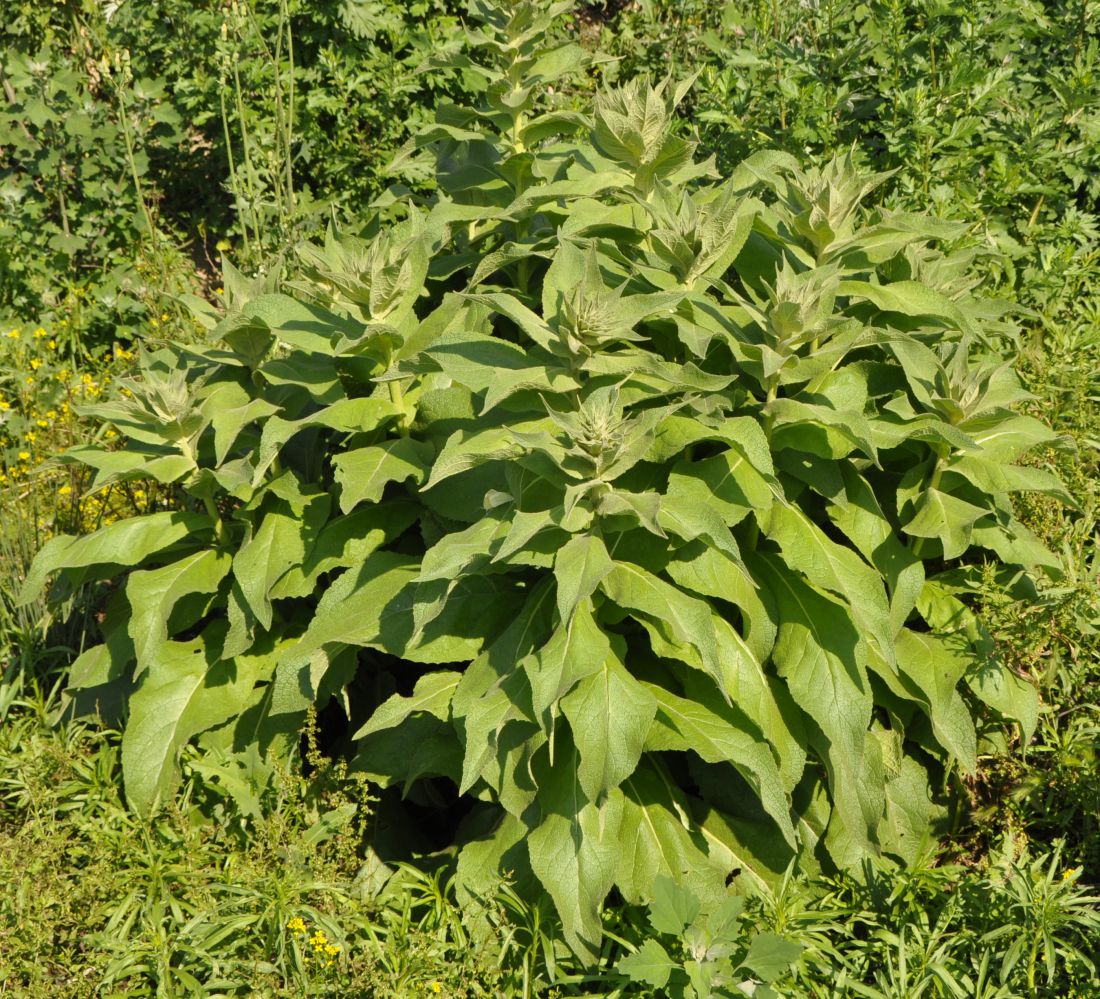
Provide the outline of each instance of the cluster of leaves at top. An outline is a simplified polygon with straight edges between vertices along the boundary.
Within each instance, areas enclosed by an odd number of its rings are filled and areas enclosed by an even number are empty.
[[[1058,563],[1014,517],[1010,493],[1035,489],[1068,499],[1052,475],[1014,462],[1052,433],[1011,407],[1024,397],[1013,374],[985,346],[997,312],[969,295],[965,260],[932,247],[957,235],[954,226],[915,215],[860,209],[881,176],[860,176],[847,156],[804,172],[786,154],[757,153],[723,179],[668,127],[686,87],[634,81],[598,96],[589,114],[544,105],[584,60],[577,45],[547,40],[566,4],[474,5],[482,22],[440,57],[486,78],[480,110],[445,104],[406,155],[434,155],[439,192],[425,203],[395,188],[364,231],[301,250],[306,277],[276,293],[273,279],[227,275],[226,315],[207,314],[211,346],[150,352],[125,396],[94,411],[127,438],[120,451],[84,444],[67,456],[96,470],[95,486],[139,476],[179,487],[183,508],[129,519],[86,537],[51,539],[29,572],[27,595],[59,571],[56,596],[94,580],[112,580],[98,644],[71,668],[76,702],[125,714],[122,759],[129,801],[147,811],[170,790],[177,752],[189,739],[219,751],[290,751],[308,707],[338,700],[358,741],[357,766],[416,797],[433,779],[450,778],[471,804],[459,829],[459,882],[473,894],[503,873],[550,892],[572,947],[590,954],[601,936],[600,906],[611,890],[640,903],[663,873],[704,901],[721,897],[733,869],[769,881],[792,861],[849,865],[872,853],[910,857],[936,810],[929,788],[977,762],[976,716],[1019,722],[1026,740],[1038,710],[1034,690],[1001,665],[952,583],[951,564],[974,547],[1020,576]]]

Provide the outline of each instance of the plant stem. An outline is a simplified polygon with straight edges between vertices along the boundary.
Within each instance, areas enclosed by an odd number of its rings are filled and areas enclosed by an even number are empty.
[[[204,494],[202,498],[206,511],[214,523],[215,536],[219,544],[223,546],[227,545],[228,541],[228,532],[225,524],[212,497],[208,494]]]
[[[398,422],[399,430],[402,436],[407,436],[409,431],[409,425],[408,414],[405,408],[405,403],[403,387],[399,380],[391,380],[388,384],[390,398],[393,403],[400,411]]]
[[[925,486],[925,492],[939,488],[943,472],[943,457],[937,456],[933,470]],[[920,559],[927,538],[918,537],[914,539],[911,549],[911,552],[914,557]]]

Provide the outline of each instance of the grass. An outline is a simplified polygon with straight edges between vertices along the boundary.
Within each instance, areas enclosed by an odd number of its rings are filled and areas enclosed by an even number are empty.
[[[35,997],[187,997],[205,995],[284,997],[646,995],[615,974],[616,959],[653,933],[640,913],[624,908],[608,913],[609,944],[595,975],[573,967],[538,905],[502,889],[472,926],[453,896],[443,870],[388,869],[369,852],[368,789],[316,755],[310,777],[258,768],[267,782],[231,795],[229,774],[189,766],[183,791],[172,805],[147,824],[128,811],[119,795],[117,734],[106,727],[64,720],[46,698],[30,697],[15,703],[0,733],[0,911],[0,995]],[[780,994],[805,997],[1016,996],[1095,996],[1100,916],[1079,867],[1064,863],[1061,849],[1031,852],[1021,838],[1007,837],[980,867],[942,863],[933,852],[907,872],[874,868],[836,879],[790,878],[777,892],[749,900],[749,923],[795,940],[806,949]],[[259,795],[254,813],[245,812],[251,792]]]
[[[522,961],[516,929],[502,930],[499,911],[486,923],[481,945],[474,947],[443,875],[363,861],[361,833],[367,795],[322,760],[311,778],[269,771],[261,808],[247,816],[216,790],[217,780],[194,771],[178,799],[149,823],[138,819],[120,799],[118,733],[89,723],[62,721],[44,698],[19,701],[0,733],[0,921],[0,995],[40,997],[243,995],[262,997],[426,995],[438,988],[447,995],[512,995]]]

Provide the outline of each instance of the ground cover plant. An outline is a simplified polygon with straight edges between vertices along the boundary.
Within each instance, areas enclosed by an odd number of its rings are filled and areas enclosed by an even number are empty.
[[[722,87],[675,67],[714,26],[688,9],[475,4],[423,69],[426,80],[461,82],[381,177],[360,178],[380,199],[290,250],[304,227],[285,103],[254,119],[254,165],[227,180],[244,260],[152,316],[144,350],[110,349],[112,372],[79,365],[47,324],[13,324],[7,354],[5,570],[1,624],[8,646],[0,703],[10,734],[0,826],[19,891],[3,900],[8,920],[62,939],[75,974],[9,935],[0,945],[0,981],[13,990],[133,994],[472,994],[1089,995],[1095,984],[1095,742],[1094,401],[1088,215],[1055,220],[1080,178],[1047,156],[1040,203],[1006,183],[993,204],[961,186],[978,157],[959,144],[934,169],[955,171],[954,188],[922,191],[898,121],[883,147],[872,130],[773,129],[767,100],[737,112],[783,151],[726,141]],[[78,836],[101,885],[84,920],[64,903],[73,869],[48,861],[20,875],[21,857],[58,856],[78,800],[99,810]],[[285,77],[303,11],[292,4],[253,18],[238,6],[233,30],[281,50],[275,89],[313,73],[307,47]],[[724,29],[766,51],[769,72],[800,74],[774,33],[736,33],[767,13],[728,5]],[[618,65],[590,47],[600,20],[641,32]],[[942,23],[900,19],[910,51],[943,50]],[[847,38],[843,11],[823,11],[819,47]],[[674,75],[632,75],[660,43]],[[1038,106],[1049,78],[1031,92],[1012,76],[1002,92]],[[122,867],[155,873],[127,893]],[[266,869],[277,856],[292,859],[284,878]],[[76,441],[59,464],[36,459]],[[43,771],[72,777],[54,790]]]

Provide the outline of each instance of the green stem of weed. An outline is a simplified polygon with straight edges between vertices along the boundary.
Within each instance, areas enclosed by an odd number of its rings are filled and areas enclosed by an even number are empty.
[[[409,423],[408,414],[405,404],[404,390],[400,380],[393,380],[388,383],[388,387],[390,398],[393,403],[399,410],[398,425],[399,431],[402,436],[408,436],[409,430]]]
[[[935,463],[933,470],[925,486],[925,492],[939,488],[944,468],[943,458],[938,456]],[[914,557],[919,559],[925,546],[926,538],[918,537],[913,542],[911,548],[911,552]]]
[[[209,494],[204,494],[202,498],[207,514],[209,515],[214,524],[215,537],[221,546],[226,546],[229,540],[227,528],[213,499]]]

